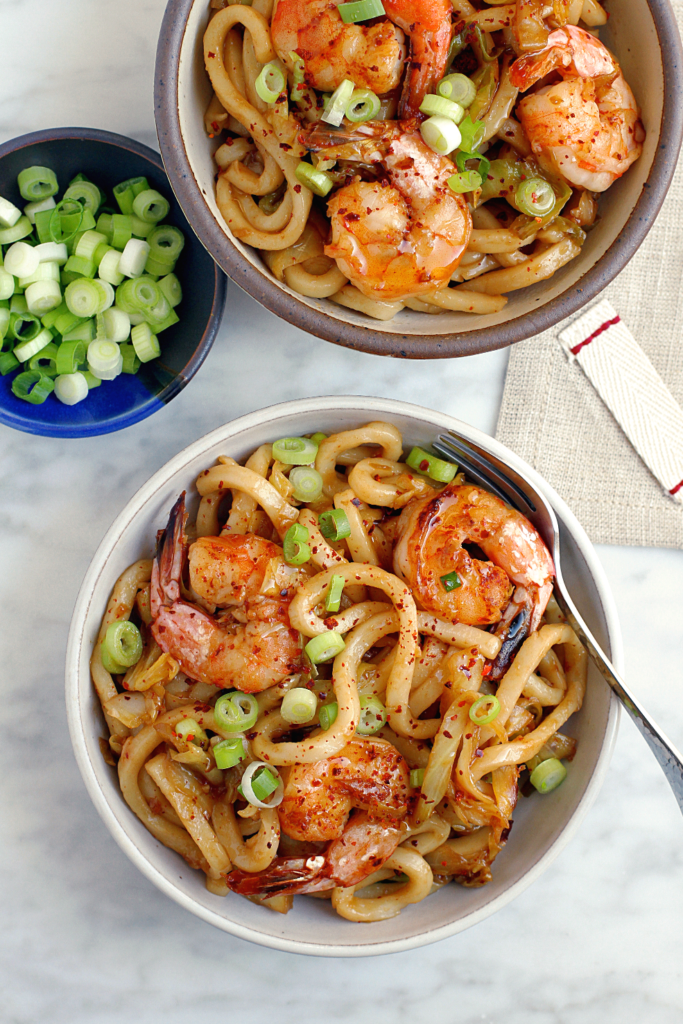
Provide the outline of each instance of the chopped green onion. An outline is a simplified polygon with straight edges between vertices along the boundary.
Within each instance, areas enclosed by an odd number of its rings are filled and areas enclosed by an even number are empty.
[[[98,273],[99,278],[117,287],[124,281],[124,275],[119,272],[121,253],[112,247],[104,256],[99,264]]]
[[[258,702],[255,696],[239,691],[232,691],[219,697],[214,707],[214,714],[215,720],[219,727],[229,732],[242,732],[251,729],[257,721],[259,710]]]
[[[332,726],[338,715],[338,702],[332,702],[322,706],[319,712],[319,722],[322,729],[326,731]]]
[[[87,230],[82,233],[79,238],[74,247],[73,254],[76,256],[91,260],[93,259],[95,252],[100,244],[107,241],[105,235],[95,230]]]
[[[480,726],[489,724],[496,719],[500,711],[500,703],[498,699],[495,695],[483,695],[474,701],[469,710],[469,717],[471,721]],[[484,714],[479,714],[480,711],[484,711]],[[484,710],[488,707],[488,711]]]
[[[438,458],[421,447],[414,446],[406,460],[406,464],[411,468],[422,473],[439,482],[448,483],[455,477],[458,467],[454,464]]]
[[[106,671],[113,675],[116,674],[122,674],[126,672],[126,666],[121,665],[113,659],[107,651],[101,648],[101,658],[102,664]]]
[[[453,571],[440,577],[441,584],[446,592],[450,592],[458,588],[463,584],[457,572]]]
[[[315,665],[328,661],[345,649],[345,642],[340,634],[334,631],[328,631],[311,639],[306,645],[304,650],[311,663]]]
[[[457,73],[453,73],[448,75],[439,82],[437,86],[437,94],[458,104],[463,108],[468,108],[474,100],[476,95],[476,88],[472,80],[463,74]]]
[[[152,321],[150,314],[148,314],[148,318],[152,332],[157,335],[171,326],[179,322],[179,318],[173,309],[168,314],[164,319]]]
[[[480,188],[482,184],[482,177],[477,171],[471,170],[457,173],[448,178],[447,185],[456,193],[463,194]]]
[[[36,215],[36,225],[41,242],[53,241],[59,243],[69,243],[81,229],[84,219],[85,208],[81,202],[76,200],[69,200],[64,198],[50,211]],[[47,229],[46,233],[41,229],[44,223]],[[44,232],[47,237],[43,237]]]
[[[15,289],[15,281],[13,275],[0,268],[0,300],[3,301],[10,298],[14,293]]]
[[[8,200],[0,196],[0,228],[4,229],[13,228],[18,222],[22,215],[21,210]]]
[[[419,789],[421,788],[424,780],[425,771],[424,767],[410,770],[409,779],[409,783],[412,788]]]
[[[175,274],[171,273],[163,277],[158,282],[159,289],[173,308],[179,304],[182,300],[182,289],[179,281]]]
[[[270,808],[278,806],[283,800],[284,786],[282,780],[276,768],[265,763],[254,761],[247,768],[242,776],[241,785],[243,796],[251,805],[261,808]]]
[[[343,3],[338,5],[338,10],[342,20],[346,24],[355,23],[368,20],[385,15],[385,11],[382,0],[353,0],[353,2]]]
[[[136,353],[132,344],[120,344],[120,351],[122,358],[122,373],[131,374],[136,374],[140,368],[141,362]]]
[[[83,376],[86,381],[89,390],[101,386],[102,380],[95,376],[88,370],[81,371]]]
[[[296,500],[304,502],[312,502],[317,500],[321,496],[323,488],[323,482],[322,477],[319,472],[312,467],[308,466],[295,466],[291,471],[289,477],[289,481],[294,488],[293,495]]]
[[[311,442],[315,444],[318,448],[322,441],[326,439],[328,435],[321,432],[317,432],[312,434],[310,438]]]
[[[59,283],[61,279],[59,264],[52,262],[44,262],[39,264],[35,272],[27,277],[18,277],[18,284],[20,289],[24,289],[24,293],[31,284],[37,283],[48,282]]]
[[[88,318],[95,315],[101,300],[101,294],[95,282],[91,279],[85,278],[70,282],[66,287],[64,297],[67,306],[70,312],[79,317]]]
[[[95,340],[89,343],[87,351],[88,369],[96,376],[103,380],[112,380],[122,372],[122,358],[119,348],[115,343],[104,340]]]
[[[161,225],[154,228],[147,236],[146,242],[149,247],[149,253],[155,260],[169,264],[177,262],[185,244],[185,239],[181,230],[171,225]]]
[[[28,312],[26,304],[24,299],[25,312],[10,312],[9,328],[9,332],[16,340],[21,342],[34,340],[41,333],[42,327],[38,317]],[[13,301],[17,298],[19,296],[14,296]]]
[[[205,731],[194,718],[189,717],[179,720],[174,727],[174,732],[181,737],[187,742],[202,746],[208,742],[208,737]]]
[[[67,374],[56,376],[54,392],[56,397],[64,404],[71,406],[76,404],[87,397],[89,390],[88,384],[84,376],[80,371]]]
[[[132,236],[132,225],[130,216],[122,214],[112,214],[112,221],[111,244],[117,251],[118,249],[121,253]]]
[[[351,535],[351,527],[346,512],[342,509],[334,509],[324,512],[319,516],[318,525],[321,533],[326,539],[334,541],[339,541]]]
[[[340,575],[333,575],[328,588],[325,599],[325,608],[326,612],[331,613],[339,611],[346,578]]]
[[[309,438],[299,437],[288,437],[279,439],[272,444],[272,454],[275,459],[287,465],[309,465],[314,462],[317,452],[317,446]]]
[[[33,229],[33,227],[28,217],[22,215],[13,226],[0,229],[0,245],[6,245],[11,244],[30,235]]]
[[[52,378],[57,376],[56,358],[58,350],[58,346],[54,342],[50,342],[47,346],[28,360],[28,364],[26,368],[30,370],[39,370],[43,373]]]
[[[59,307],[62,301],[62,292],[59,284],[53,280],[46,280],[33,283],[27,286],[25,293],[29,312],[35,315],[40,316]]]
[[[258,96],[264,102],[270,104],[275,103],[279,97],[286,89],[286,78],[279,64],[275,62],[270,62],[265,64],[255,81],[254,85]]]
[[[290,724],[301,725],[305,724],[314,718],[317,708],[318,702],[316,694],[312,691],[303,687],[295,687],[287,692],[282,701],[280,712],[283,719]]]
[[[80,340],[72,340],[70,341],[62,341],[58,349],[55,362],[57,373],[61,375],[73,374],[86,360],[86,352],[85,343]]]
[[[212,751],[218,768],[222,770],[232,768],[245,758],[246,752],[243,739],[239,736],[232,739],[225,739],[213,746]]]
[[[127,215],[131,215],[133,208],[133,202],[136,196],[141,192],[149,189],[149,184],[146,177],[136,177],[127,180],[116,185],[112,191],[122,214]]]
[[[295,172],[298,181],[316,195],[323,197],[327,195],[332,188],[334,183],[332,178],[323,171],[316,169],[309,162],[301,161],[297,166]]]
[[[138,194],[133,201],[133,212],[135,216],[145,223],[156,224],[162,220],[168,215],[170,208],[169,202],[157,191],[153,189],[148,189]]]
[[[567,775],[567,770],[564,764],[559,760],[555,758],[550,758],[543,761],[534,768],[530,776],[530,783],[541,793],[546,793],[550,792],[559,786]]]
[[[375,93],[368,89],[355,89],[347,106],[346,111],[346,118],[353,123],[363,123],[367,121],[375,119],[380,111],[381,106],[381,102],[379,98]]]
[[[78,278],[85,278],[89,279],[93,278],[96,268],[93,260],[83,257],[73,255],[68,258],[63,271],[62,280],[67,283],[72,283]]]
[[[12,352],[2,352],[0,355],[0,376],[5,376],[10,373],[19,368],[20,364]],[[37,371],[41,373],[45,371]]]
[[[63,200],[71,200],[81,202],[85,209],[89,210],[94,216],[102,202],[102,196],[98,187],[92,182],[85,180],[74,181],[69,185],[64,193]]]
[[[34,202],[29,203],[24,206],[24,213],[29,219],[34,226],[36,215],[55,208],[56,204],[53,197],[50,197]]]
[[[96,221],[96,230],[105,236],[110,245],[112,241],[113,231],[113,213],[108,213],[102,212]]]
[[[121,255],[119,266],[119,272],[125,276],[131,278],[140,277],[144,272],[145,264],[150,251],[150,246],[146,241],[132,237],[127,243]]]
[[[515,204],[522,213],[535,217],[543,217],[553,209],[556,201],[556,195],[550,183],[539,177],[533,177],[522,180],[515,191]]]
[[[360,716],[356,731],[360,735],[374,735],[386,724],[387,718],[387,709],[377,696],[360,696]]]
[[[104,311],[101,315],[105,333],[106,339],[118,343],[124,342],[130,337],[131,328],[130,315],[117,307],[113,307]]]
[[[55,173],[49,168],[37,166],[26,168],[20,172],[17,179],[19,190],[24,199],[31,202],[40,201],[57,193],[59,187]]]
[[[35,248],[24,241],[18,241],[10,246],[5,253],[3,267],[6,272],[20,278],[28,277],[37,270],[40,262],[40,257]]]
[[[102,314],[113,305],[115,298],[115,291],[111,284],[100,279],[95,279],[93,283],[97,289],[99,296],[98,304],[95,311],[95,315]]]
[[[481,120],[473,121],[469,113],[460,124],[459,128],[462,139],[461,144],[462,148],[468,152],[474,152],[482,141],[485,133],[485,125]]]
[[[465,114],[465,110],[460,104],[442,96],[427,94],[419,107],[421,113],[428,115],[436,115],[448,118],[457,124],[462,120]]]
[[[95,338],[95,321],[91,319],[77,321],[74,327],[63,333],[62,338],[63,341],[82,341],[88,344]]]
[[[140,631],[135,624],[127,620],[120,620],[110,624],[102,642],[102,648],[107,650],[113,660],[128,668],[136,664],[142,655],[143,643]]]
[[[20,373],[12,382],[12,392],[16,397],[36,405],[43,403],[54,388],[54,382],[50,377],[38,370],[30,370]]]
[[[49,330],[43,329],[33,338],[27,341],[23,341],[19,344],[15,346],[14,351],[15,356],[19,361],[24,362],[45,348],[52,340],[53,335]]]
[[[461,136],[456,124],[448,118],[438,115],[429,118],[420,125],[420,133],[425,143],[434,151],[441,155],[448,155],[460,145]]]
[[[148,362],[160,356],[161,351],[158,340],[147,323],[141,323],[131,328],[131,341],[137,355],[141,362]]]
[[[311,553],[310,547],[307,542],[309,538],[309,532],[307,528],[301,524],[295,523],[290,527],[285,535],[283,542],[283,554],[285,562],[290,565],[295,566],[302,565],[310,559]]]
[[[321,120],[338,128],[342,123],[345,113],[353,94],[355,87],[354,83],[350,79],[345,79],[335,90],[332,94],[324,109]]]
[[[149,255],[145,264],[145,273],[156,278],[164,277],[172,272],[176,264],[172,263],[162,262]]]
[[[40,263],[49,262],[54,262],[60,265],[64,265],[67,262],[68,256],[67,246],[63,243],[48,242],[35,245],[34,250],[38,255]]]

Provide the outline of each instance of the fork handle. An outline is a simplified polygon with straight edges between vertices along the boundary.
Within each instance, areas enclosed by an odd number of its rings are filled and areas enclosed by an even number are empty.
[[[554,595],[569,623],[587,649],[591,657],[608,684],[620,700],[641,733],[661,767],[670,785],[681,811],[683,812],[683,760],[675,747],[653,721],[635,697],[629,690],[591,633],[570,599],[556,586]]]

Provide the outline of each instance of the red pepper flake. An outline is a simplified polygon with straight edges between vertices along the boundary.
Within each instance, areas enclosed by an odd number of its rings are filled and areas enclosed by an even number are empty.
[[[215,58],[216,55],[215,52],[209,51],[208,53],[208,57],[211,58]]]

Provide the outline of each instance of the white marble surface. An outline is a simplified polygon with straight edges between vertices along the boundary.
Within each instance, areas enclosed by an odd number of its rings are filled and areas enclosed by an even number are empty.
[[[63,702],[63,661],[71,608],[90,557],[114,517],[141,483],[181,447],[235,415],[288,398],[327,393],[377,394],[440,408],[491,432],[494,428],[506,363],[505,352],[450,362],[400,363],[338,349],[286,327],[231,285],[229,317],[204,368],[178,399],[153,418],[115,435],[65,442],[0,429],[2,452],[1,524],[2,670],[0,697],[0,886],[3,924],[0,930],[0,1020],[13,1024],[101,1024],[241,1020],[298,1024],[301,1020],[481,1024],[638,1024],[677,1024],[683,1012],[680,950],[683,920],[683,822],[667,784],[635,729],[623,718],[612,767],[603,789],[574,841],[536,884],[498,915],[461,935],[422,950],[364,961],[318,960],[261,949],[225,935],[184,912],[143,879],[114,844],[87,798],[70,749]],[[91,125],[128,134],[154,146],[152,90],[155,46],[165,0],[0,0],[0,140],[55,125]],[[599,554],[614,590],[625,636],[627,677],[636,692],[682,747],[683,552],[601,547]]]

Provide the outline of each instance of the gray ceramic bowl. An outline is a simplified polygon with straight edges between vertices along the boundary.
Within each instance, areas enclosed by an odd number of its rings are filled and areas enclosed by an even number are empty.
[[[193,500],[195,478],[222,453],[241,459],[267,440],[323,430],[326,434],[371,420],[386,419],[401,429],[406,446],[428,443],[442,429],[453,429],[487,448],[505,462],[529,476],[550,500],[560,521],[564,575],[573,599],[602,646],[620,669],[622,662],[620,635],[612,598],[597,556],[581,527],[563,502],[534,471],[499,443],[456,419],[406,403],[372,398],[330,397],[286,403],[242,417],[210,433],[178,454],[140,489],[113,524],[93,558],[77,599],[69,638],[66,669],[66,703],[74,751],[89,794],[115,840],[135,864],[161,890],[191,912],[219,928],[252,942],[287,951],[329,956],[361,956],[387,953],[422,946],[463,930],[496,912],[532,883],[551,863],[575,832],[604,780],[616,734],[619,706],[597,670],[591,665],[584,708],[566,725],[566,733],[578,738],[578,749],[565,783],[551,796],[520,800],[509,842],[494,864],[492,882],[478,890],[451,884],[391,920],[365,926],[338,918],[327,901],[298,898],[291,912],[283,917],[231,893],[223,899],[206,891],[202,874],[189,868],[178,855],[159,844],[123,802],[115,770],[104,762],[98,740],[106,731],[90,678],[89,661],[104,608],[117,577],[133,560],[152,556],[156,531],[165,525],[169,510],[183,488]]]
[[[211,156],[217,145],[204,133],[203,114],[212,93],[203,67],[202,38],[209,14],[209,0],[168,0],[157,50],[155,111],[160,148],[172,188],[199,237],[226,273],[243,289],[276,314],[303,329],[337,344],[378,354],[416,358],[462,356],[504,347],[548,328],[573,313],[602,290],[629,261],[651,227],[671,182],[683,132],[683,61],[678,28],[668,0],[609,0],[610,21],[601,35],[608,46],[615,52],[640,104],[647,137],[642,157],[601,199],[601,220],[590,233],[580,255],[547,281],[510,294],[507,306],[498,314],[478,316],[452,312],[434,316],[404,310],[390,322],[378,322],[328,301],[304,298],[276,280],[261,261],[257,252],[232,237],[217,208],[214,195],[215,167]]]

